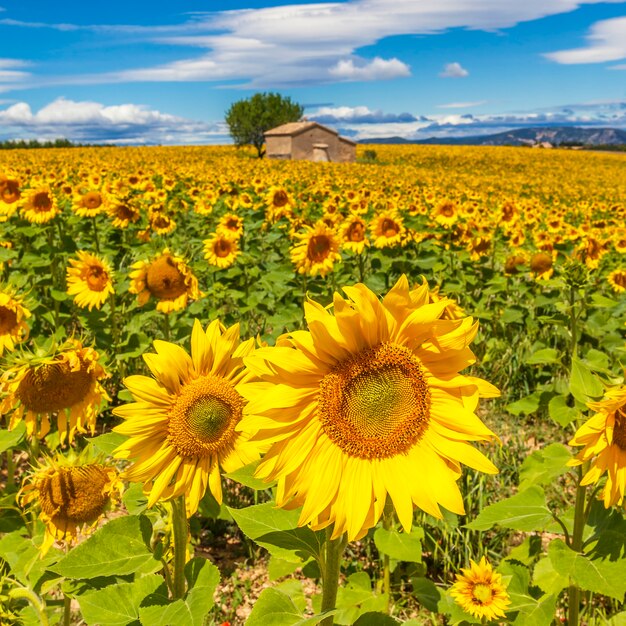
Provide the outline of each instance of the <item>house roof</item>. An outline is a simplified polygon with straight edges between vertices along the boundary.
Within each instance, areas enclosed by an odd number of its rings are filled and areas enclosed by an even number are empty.
[[[267,137],[270,136],[295,136],[303,132],[312,128],[317,127],[337,136],[340,141],[356,145],[356,142],[345,137],[339,136],[337,131],[314,121],[310,121],[309,120],[284,124],[267,131],[263,134]]]

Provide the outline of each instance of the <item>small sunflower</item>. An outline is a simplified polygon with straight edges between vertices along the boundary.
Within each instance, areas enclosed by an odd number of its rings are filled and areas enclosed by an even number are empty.
[[[208,486],[218,502],[222,500],[220,469],[230,472],[259,458],[259,444],[249,442],[249,435],[237,429],[245,402],[234,387],[246,375],[242,360],[254,350],[254,339],[240,343],[238,324],[226,329],[215,319],[204,332],[199,321],[195,320],[191,338],[191,355],[175,344],[157,340],[154,344],[157,353],[144,354],[144,358],[154,377],[130,376],[123,382],[137,401],[114,409],[114,413],[126,421],[113,430],[130,438],[113,452],[117,457],[132,460],[133,464],[124,474],[131,482],[145,482],[144,491],[149,496],[148,507],[158,502],[185,494],[188,516],[194,513]]]
[[[229,213],[220,218],[216,230],[218,234],[235,240],[239,240],[243,234],[243,218],[233,213]]]
[[[607,479],[603,494],[603,499],[606,509],[615,504],[622,505],[626,490],[626,384],[607,391],[601,401],[588,403],[588,407],[596,413],[579,428],[569,444],[573,446],[585,446],[568,464],[575,467],[591,460],[591,466],[581,481],[582,486],[597,482],[606,471]]]
[[[445,227],[449,227],[456,223],[459,217],[459,208],[456,203],[450,200],[443,200],[437,205],[432,214],[434,221],[438,224]]]
[[[450,589],[450,594],[462,609],[476,618],[491,620],[505,617],[505,612],[510,603],[510,599],[500,574],[495,572],[483,556],[478,564],[470,559],[470,567],[461,569],[462,573],[456,575],[457,580]]]
[[[0,414],[10,415],[9,430],[13,429],[20,421],[24,419],[29,437],[44,438],[50,429],[50,418],[56,414],[61,442],[67,438],[69,443],[73,442],[76,432],[90,431],[93,435],[99,407],[103,400],[110,400],[101,383],[108,375],[102,366],[98,363],[99,355],[93,348],[85,347],[77,340],[72,340],[55,355],[29,359],[26,363],[7,368],[0,379]]]
[[[366,246],[369,246],[369,241],[367,237],[367,226],[365,220],[361,217],[357,215],[352,215],[344,221],[340,228],[341,241],[341,245],[343,249],[349,250],[357,254],[362,254]]]
[[[272,223],[277,221],[284,217],[291,217],[293,205],[292,201],[287,191],[282,187],[271,187],[265,195],[266,211],[266,217],[268,221]]]
[[[71,267],[67,267],[67,294],[74,296],[74,303],[82,308],[87,308],[91,311],[93,307],[99,309],[106,301],[110,294],[114,293],[111,268],[106,261],[90,253],[83,251],[77,251],[78,259],[68,259]]]
[[[24,341],[28,336],[29,332],[29,328],[25,320],[31,316],[30,312],[22,303],[22,299],[7,291],[0,290],[0,357],[5,351],[13,351],[16,344]]]
[[[296,234],[295,238],[299,241],[292,248],[290,252],[292,263],[296,266],[298,273],[313,276],[319,275],[324,276],[333,270],[334,264],[341,259],[339,252],[339,240],[336,231],[322,221],[318,221],[314,227],[306,226],[304,232]]]
[[[554,274],[554,255],[544,251],[540,251],[532,255],[529,262],[530,269],[533,276],[540,280],[547,280]]]
[[[615,270],[610,273],[607,279],[612,288],[616,293],[620,293],[626,291],[626,270],[621,268]]]
[[[137,222],[141,216],[141,211],[129,201],[118,199],[112,199],[106,212],[111,220],[114,227],[123,229],[128,227],[132,223]]]
[[[383,248],[403,244],[406,231],[402,218],[395,210],[386,210],[374,216],[370,228],[371,233],[374,238],[374,246],[378,248]]]
[[[276,347],[262,348],[246,359],[246,364],[263,382],[245,382],[237,388],[248,401],[240,428],[256,432],[252,440],[272,445],[256,471],[261,479],[278,481],[277,506],[292,508],[303,506],[298,524],[309,524],[316,530],[334,524],[334,539],[347,532],[349,540],[361,537],[380,519],[389,494],[404,530],[411,530],[414,505],[441,519],[440,505],[460,515],[465,509],[456,481],[461,475],[461,463],[487,473],[498,473],[494,465],[469,443],[473,441],[487,441],[495,436],[474,414],[480,397],[496,397],[499,391],[485,381],[458,373],[476,361],[468,346],[478,330],[472,319],[442,320],[448,299],[430,303],[427,283],[411,291],[404,275],[381,302],[364,284],[344,288],[348,300],[335,293],[332,311],[312,301],[304,303],[309,331],[297,331],[280,338]]]
[[[101,463],[94,462],[84,463],[77,459],[68,459],[58,456],[42,463],[25,481],[18,495],[18,501],[23,508],[29,506],[39,510],[39,517],[46,526],[45,538],[40,550],[45,555],[55,541],[71,543],[75,541],[80,533],[93,529],[109,508],[120,500],[123,489],[123,484],[115,467]]]
[[[204,257],[210,265],[224,269],[232,266],[236,259],[240,255],[240,251],[236,240],[231,237],[222,234],[218,232],[213,234],[207,239],[203,241],[204,251]]]
[[[140,261],[132,265],[130,293],[138,294],[138,301],[140,306],[145,305],[152,295],[157,301],[157,310],[166,313],[185,308],[188,303],[189,299],[199,299],[203,294],[199,291],[197,279],[181,257],[175,256],[166,248],[161,254],[151,261]]]
[[[99,190],[90,190],[81,194],[81,190],[74,194],[72,205],[72,210],[81,217],[94,217],[103,212],[107,211],[108,207],[107,197],[103,191]]]
[[[38,186],[29,191],[21,208],[22,216],[28,221],[32,223],[41,224],[46,223],[53,219],[60,211],[56,198],[51,190],[49,186]]]

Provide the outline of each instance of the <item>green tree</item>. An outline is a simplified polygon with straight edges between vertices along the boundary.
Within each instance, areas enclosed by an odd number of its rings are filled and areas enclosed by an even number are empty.
[[[284,97],[277,93],[257,93],[251,97],[233,103],[226,113],[225,120],[228,125],[230,134],[237,146],[252,144],[257,150],[258,157],[262,158],[265,153],[264,146],[264,132],[282,124],[298,121],[302,116],[304,110],[302,106],[294,102],[288,97]]]

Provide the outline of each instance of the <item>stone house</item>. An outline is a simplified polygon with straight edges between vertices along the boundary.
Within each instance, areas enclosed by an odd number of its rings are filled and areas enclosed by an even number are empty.
[[[313,121],[305,120],[281,125],[264,133],[266,146],[266,157],[276,159],[284,159],[339,162],[354,162],[356,158],[356,142],[340,136],[337,131]]]

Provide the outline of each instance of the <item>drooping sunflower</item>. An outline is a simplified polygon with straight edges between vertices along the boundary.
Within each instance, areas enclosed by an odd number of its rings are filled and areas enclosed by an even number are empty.
[[[298,273],[313,276],[319,275],[324,276],[333,270],[334,264],[341,259],[339,252],[339,239],[334,229],[320,220],[313,227],[305,226],[304,231],[295,235],[297,242],[291,249],[290,253],[292,263],[296,266]]]
[[[80,458],[65,458],[57,454],[56,458],[46,460],[25,480],[18,496],[18,501],[22,507],[30,506],[39,510],[39,517],[46,526],[44,541],[40,549],[44,556],[55,541],[71,543],[76,540],[80,532],[89,532],[112,505],[119,501],[123,490],[123,484],[115,467],[99,462],[81,462]]]
[[[72,205],[72,210],[78,215],[82,217],[94,217],[103,212],[107,211],[108,207],[107,195],[101,190],[96,190],[92,189],[85,192],[83,188],[74,194]]]
[[[404,226],[402,217],[394,210],[386,210],[374,216],[371,223],[370,228],[371,233],[374,238],[374,246],[378,248],[390,247],[403,244],[406,231]]]
[[[21,215],[28,221],[32,223],[41,224],[46,223],[53,219],[60,211],[56,197],[48,186],[41,185],[34,188],[29,191],[21,208]]]
[[[259,458],[260,444],[250,442],[248,433],[235,429],[241,418],[245,401],[234,387],[246,374],[242,360],[254,350],[254,339],[239,343],[239,324],[226,329],[215,319],[204,332],[199,321],[195,320],[191,338],[191,355],[175,344],[157,340],[153,343],[157,353],[144,354],[144,358],[154,377],[130,376],[123,381],[137,402],[115,408],[114,413],[126,421],[113,430],[130,438],[113,452],[117,457],[135,461],[124,476],[132,482],[145,482],[144,491],[149,496],[148,505],[185,494],[188,516],[194,513],[208,486],[218,502],[222,500],[220,469],[230,472]]]
[[[547,280],[554,274],[554,261],[555,255],[544,251],[534,253],[529,261],[529,265],[531,272],[531,274],[539,280]]]
[[[607,279],[612,288],[616,293],[620,293],[626,291],[626,269],[619,268],[613,271],[609,274]]]
[[[427,283],[411,291],[404,275],[381,301],[363,284],[343,288],[348,298],[335,294],[332,312],[313,301],[304,303],[308,329],[283,336],[274,348],[262,348],[246,359],[247,367],[263,381],[240,384],[238,388],[248,402],[241,428],[257,431],[252,439],[272,445],[257,470],[259,478],[278,481],[277,504],[282,507],[303,507],[298,523],[320,529],[334,523],[334,539],[347,532],[350,540],[363,536],[380,518],[389,494],[404,530],[411,529],[414,504],[437,518],[442,516],[439,505],[461,515],[465,509],[456,481],[461,474],[461,463],[488,473],[497,473],[495,466],[469,443],[495,437],[474,413],[480,397],[495,397],[499,391],[485,381],[458,373],[476,360],[468,346],[478,330],[472,319],[446,320],[441,318],[450,301],[445,298],[430,304]]]
[[[115,198],[110,202],[107,213],[111,220],[114,227],[123,229],[128,227],[132,223],[137,222],[141,216],[141,211],[129,201]]]
[[[74,296],[74,303],[83,308],[87,308],[91,311],[93,307],[99,309],[106,301],[110,294],[114,293],[112,278],[113,274],[110,266],[104,259],[85,251],[77,251],[78,259],[68,259],[71,267],[67,267],[67,294]]]
[[[204,257],[210,265],[224,269],[232,266],[236,259],[240,253],[236,239],[224,235],[220,233],[214,233],[207,239],[203,241]]]
[[[367,237],[367,226],[365,220],[358,215],[352,213],[343,223],[340,228],[341,238],[341,247],[348,250],[361,255],[366,246],[369,246],[369,241]]]
[[[626,384],[608,390],[599,402],[590,402],[587,406],[596,413],[580,427],[569,443],[573,446],[585,446],[568,464],[575,467],[591,460],[591,465],[580,484],[584,486],[598,482],[606,471],[607,478],[603,493],[603,499],[606,509],[615,504],[622,505],[626,490]]]
[[[499,618],[505,617],[505,612],[510,604],[510,599],[506,587],[502,582],[502,576],[493,570],[491,566],[483,556],[478,564],[470,559],[470,567],[461,569],[462,574],[456,574],[456,581],[450,589],[450,594],[462,609],[473,616],[480,619],[485,618],[490,621]]]
[[[0,356],[6,351],[13,351],[17,343],[20,343],[28,337],[29,332],[29,328],[25,320],[31,316],[30,312],[23,304],[21,298],[8,291],[0,290]]]
[[[166,313],[182,309],[187,306],[189,299],[199,299],[203,294],[199,291],[197,279],[181,257],[175,256],[166,248],[161,254],[151,261],[139,261],[132,265],[130,293],[138,294],[138,301],[140,306],[145,305],[152,295],[157,301],[157,310]]]
[[[73,442],[76,432],[94,432],[99,408],[103,400],[111,400],[100,383],[109,375],[98,361],[99,355],[92,347],[84,347],[79,340],[70,340],[57,354],[45,357],[32,357],[27,362],[7,368],[0,379],[0,413],[9,416],[9,430],[13,429],[21,420],[25,421],[28,436],[42,439],[50,430],[50,418],[56,414],[61,443],[67,438],[69,443]]]

